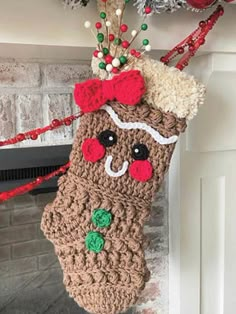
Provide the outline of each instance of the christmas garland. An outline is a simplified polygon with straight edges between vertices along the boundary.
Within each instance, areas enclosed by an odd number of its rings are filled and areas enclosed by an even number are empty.
[[[141,15],[143,15],[144,8],[147,6],[151,7],[152,8],[152,12],[154,13],[171,12],[171,13],[181,8],[186,8],[187,6],[186,0],[135,0],[134,3],[135,6],[137,6],[138,12]]]
[[[217,3],[222,2],[222,1],[229,2],[234,1],[232,0],[133,0],[134,4],[137,8],[139,14],[142,15],[144,11],[145,7],[150,7],[152,10],[152,14],[155,13],[160,13],[167,12],[171,13],[181,8],[193,10],[191,11],[201,11],[213,6]],[[72,9],[76,9],[80,7],[85,7],[89,2],[89,0],[62,0],[65,6],[70,8]],[[107,1],[102,1],[105,2]]]
[[[72,9],[77,9],[79,7],[84,7],[88,4],[89,0],[62,0],[63,4],[67,7],[71,8]]]

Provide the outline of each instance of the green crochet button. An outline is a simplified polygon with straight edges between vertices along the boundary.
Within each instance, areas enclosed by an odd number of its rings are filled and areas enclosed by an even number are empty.
[[[99,209],[94,210],[92,217],[92,221],[95,226],[101,228],[109,227],[111,225],[112,215],[112,214],[104,209],[101,208],[97,208]]]
[[[103,250],[105,242],[103,235],[98,232],[93,231],[89,231],[85,239],[85,243],[86,247],[89,251],[92,251],[96,253],[100,253]]]

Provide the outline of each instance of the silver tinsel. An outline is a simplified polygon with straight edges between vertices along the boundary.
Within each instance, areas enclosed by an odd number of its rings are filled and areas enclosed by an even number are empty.
[[[204,11],[199,9],[195,9],[188,5],[188,3],[184,0],[133,0],[134,4],[137,8],[140,15],[144,15],[144,11],[145,7],[149,6],[152,8],[152,12],[150,15],[154,13],[158,13],[169,12],[171,13],[181,8],[185,8],[185,9],[194,11],[199,12]],[[63,1],[65,7],[68,7],[72,9],[76,9],[80,7],[85,7],[89,2],[89,0],[62,0],[62,3]],[[117,0],[116,1],[108,0],[113,4],[117,4]],[[216,2],[220,2],[223,0],[216,0]],[[100,1],[102,0],[97,0]]]
[[[66,7],[68,7],[72,9],[77,9],[78,7],[82,7],[87,5],[89,1],[90,0],[62,0],[62,1]]]
[[[144,8],[148,6],[152,8],[152,13],[156,13],[169,12],[171,13],[179,9],[180,8],[187,8],[187,5],[186,0],[135,0],[134,3],[135,7],[136,5],[138,9],[138,13],[141,15],[144,15]]]

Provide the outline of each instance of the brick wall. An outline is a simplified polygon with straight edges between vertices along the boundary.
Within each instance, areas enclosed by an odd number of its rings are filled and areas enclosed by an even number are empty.
[[[45,239],[40,229],[40,220],[44,206],[54,198],[54,193],[32,196],[28,194],[16,198],[0,205],[0,313],[14,314],[49,313],[84,313],[68,296],[62,284],[62,275],[51,243]],[[13,62],[3,60],[0,64],[0,139],[8,138],[19,132],[45,125],[54,118],[63,117],[76,111],[71,94],[74,82],[83,80],[91,76],[90,68],[86,65],[74,63],[65,63],[55,64],[43,61],[31,62]],[[139,301],[138,305],[129,312],[134,314],[168,314],[168,217],[167,184],[165,181],[154,202],[151,218],[144,228],[147,239],[146,257],[151,274],[151,278]],[[36,141],[24,142],[19,145],[46,145],[66,143],[71,143],[76,125],[74,127],[62,129],[47,134]]]
[[[16,62],[2,62],[0,65],[0,139],[8,138],[13,136],[17,133],[19,133],[48,124],[54,118],[62,118],[73,113],[78,111],[78,107],[74,105],[72,96],[73,84],[84,80],[88,78],[92,75],[89,65],[83,64],[53,64],[40,62],[36,63]],[[62,143],[64,144],[72,142],[73,135],[73,131],[72,127],[65,127],[52,132],[47,133],[35,141],[29,141],[18,144],[15,146],[50,145],[51,143],[58,144]]]

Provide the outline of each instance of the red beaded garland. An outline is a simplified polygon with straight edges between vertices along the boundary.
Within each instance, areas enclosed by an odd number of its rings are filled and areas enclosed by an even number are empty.
[[[18,134],[14,137],[6,140],[0,141],[0,147],[3,146],[15,144],[22,141],[32,139],[30,140],[35,140],[39,137],[37,136],[57,128],[63,125],[69,126],[72,122],[73,121],[77,119],[84,114],[81,111],[81,113],[76,115],[72,115],[61,120],[57,119],[52,120],[51,124],[42,128],[35,129],[24,133],[20,133]]]
[[[8,200],[9,199],[18,195],[26,193],[30,191],[39,185],[57,175],[65,173],[68,168],[69,168],[70,164],[70,162],[68,162],[68,163],[59,168],[59,169],[52,172],[42,177],[41,176],[36,178],[35,180],[31,182],[13,189],[8,191],[2,192],[0,192],[0,203]]]
[[[190,35],[179,44],[173,49],[166,54],[165,56],[161,57],[160,61],[166,64],[166,65],[171,61],[178,55],[182,54],[182,56],[178,63],[177,62],[176,68],[177,68],[182,71],[188,64],[191,57],[194,56],[199,47],[205,43],[205,38],[210,30],[212,29],[214,25],[217,21],[220,16],[223,15],[224,11],[223,7],[220,4],[215,11],[207,20],[199,22],[199,27]],[[188,45],[188,48],[185,53],[185,49]]]
[[[36,140],[39,135],[51,130],[55,129],[63,125],[69,126],[72,122],[72,121],[77,119],[84,113],[81,113],[77,115],[72,115],[61,120],[57,119],[52,120],[51,124],[45,127],[29,131],[25,133],[21,133],[17,134],[14,138],[8,139],[9,140],[0,141],[0,146],[15,144],[24,140],[29,140],[27,139]],[[37,178],[33,181],[24,185],[8,191],[0,193],[0,202],[5,201],[13,197],[30,191],[39,185],[43,182],[52,178],[53,177],[63,173],[70,167],[70,161],[67,164],[61,167],[57,170],[42,177]]]

